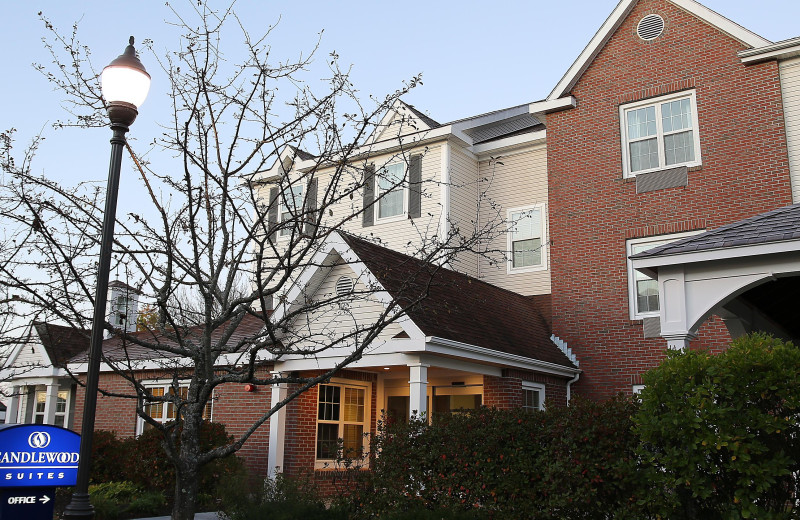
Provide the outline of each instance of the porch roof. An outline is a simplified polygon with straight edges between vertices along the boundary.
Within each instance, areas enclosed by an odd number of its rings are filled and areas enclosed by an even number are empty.
[[[550,331],[541,306],[545,299],[527,297],[498,287],[477,279],[377,245],[359,238],[342,233],[342,237],[383,286],[401,306],[406,307],[424,295],[421,302],[410,307],[407,314],[427,337],[437,337],[572,368],[576,368],[567,357],[550,339]]]
[[[48,356],[53,366],[63,368],[70,359],[79,354],[87,354],[89,347],[90,331],[67,326],[51,324],[42,322],[34,322],[33,325]]]

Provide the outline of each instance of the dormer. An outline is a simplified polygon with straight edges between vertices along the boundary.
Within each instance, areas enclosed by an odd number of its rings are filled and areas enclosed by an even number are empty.
[[[395,139],[401,137],[434,129],[440,126],[440,124],[411,105],[397,99],[384,116],[367,142],[373,143]]]

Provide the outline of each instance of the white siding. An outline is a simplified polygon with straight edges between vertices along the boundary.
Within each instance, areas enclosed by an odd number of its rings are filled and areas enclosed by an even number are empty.
[[[519,153],[504,153],[500,159],[501,164],[493,164],[488,160],[481,160],[479,164],[479,187],[494,204],[485,203],[481,205],[481,221],[485,222],[498,216],[505,220],[508,209],[548,203],[546,146],[540,145]],[[524,295],[547,294],[551,291],[549,248],[545,248],[547,252],[546,264],[548,269],[529,272],[508,273],[506,260],[499,255],[494,255],[493,261],[483,258],[479,261],[479,276],[486,282]],[[503,233],[493,240],[490,246],[490,250],[507,251],[507,235]],[[548,218],[546,210],[543,216],[545,224],[544,244],[550,239],[546,231]]]
[[[453,225],[457,226],[462,234],[467,235],[475,232],[478,213],[478,160],[455,145],[450,145],[450,218]],[[475,254],[465,252],[458,256],[451,266],[456,270],[477,277],[477,258]]]
[[[785,61],[780,64],[780,71],[788,149],[791,183],[794,203],[800,202],[800,58]]]
[[[363,292],[362,296],[355,297],[344,304],[333,303],[302,314],[295,320],[288,341],[297,343],[298,348],[313,348],[328,344],[357,330],[356,323],[360,329],[371,326],[378,318],[384,310],[384,306],[371,295],[364,284],[357,280],[355,293]],[[315,293],[313,300],[319,302],[334,296],[336,282],[342,276],[348,276],[356,280],[357,276],[349,265],[339,265],[332,268]],[[348,345],[317,354],[316,357],[327,357],[350,354],[357,339],[353,339]],[[393,322],[380,334],[379,339],[388,339],[402,331],[401,326]]]

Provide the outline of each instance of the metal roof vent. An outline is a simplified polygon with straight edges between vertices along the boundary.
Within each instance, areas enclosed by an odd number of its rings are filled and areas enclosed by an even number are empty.
[[[337,296],[345,296],[353,291],[354,287],[354,283],[353,279],[347,276],[342,276],[337,280],[335,289]]]
[[[650,14],[641,19],[637,27],[637,33],[640,38],[646,41],[652,40],[660,36],[663,32],[665,25],[664,19],[659,14]]]

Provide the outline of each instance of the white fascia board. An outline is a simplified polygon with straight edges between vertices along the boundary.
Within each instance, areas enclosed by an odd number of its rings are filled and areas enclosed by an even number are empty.
[[[800,56],[800,37],[796,37],[769,45],[739,52],[738,54],[743,64],[750,65],[772,60],[781,60],[788,59]]]
[[[14,376],[13,367],[2,373],[4,382],[12,385],[27,384],[33,383],[36,384],[46,384],[42,381],[48,381],[54,378],[64,378],[69,377],[68,372],[64,369],[52,367],[44,367],[22,372]]]
[[[522,356],[502,352],[473,345],[438,337],[426,337],[426,352],[441,355],[465,358],[482,363],[496,364],[529,370],[533,370],[565,377],[572,377],[581,371],[580,369],[567,367]]]
[[[674,4],[710,24],[741,42],[751,47],[762,47],[773,43],[703,5],[693,0],[669,0]]]
[[[471,148],[471,152],[477,155],[492,152],[502,151],[511,148],[516,148],[522,146],[528,147],[532,145],[540,144],[544,144],[546,137],[546,130],[539,131],[518,135],[489,142],[475,145]]]
[[[334,356],[336,357],[318,358],[302,358],[281,360],[275,363],[274,371],[279,372],[283,372],[317,370],[330,370],[345,360],[345,356]],[[345,368],[349,369],[370,368],[390,366],[401,366],[409,363],[409,356],[401,352],[389,352],[391,353],[373,354],[365,355],[360,359],[349,364]]]
[[[636,0],[621,0],[565,74],[545,100],[551,101],[562,97],[569,92],[619,26],[624,20],[636,4]]]
[[[795,240],[753,245],[748,245],[675,254],[669,255],[630,259],[633,268],[647,274],[653,274],[660,267],[676,265],[715,261],[730,259],[745,258],[775,254],[800,252],[800,241]]]
[[[531,114],[546,114],[573,108],[577,107],[577,99],[573,96],[569,95],[567,96],[561,97],[530,103],[528,106],[528,112]]]

